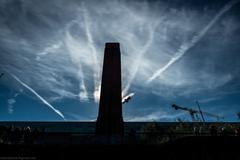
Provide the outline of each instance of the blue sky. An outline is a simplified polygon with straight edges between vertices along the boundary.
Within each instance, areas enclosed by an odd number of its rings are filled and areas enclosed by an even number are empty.
[[[239,43],[240,39],[240,0],[231,1],[223,0],[185,0],[181,1],[175,0],[164,1],[158,0],[154,1],[134,0],[136,1],[106,0],[101,1],[53,0],[42,3],[42,1],[6,0],[0,0],[0,72],[5,73],[0,80],[0,120],[21,120],[60,121],[65,120],[94,121],[97,117],[101,78],[101,72],[105,42],[119,42],[121,47],[122,71],[122,84],[123,96],[133,93],[135,94],[129,102],[123,105],[123,116],[125,121],[175,121],[179,118],[185,121],[191,121],[189,114],[183,111],[176,111],[170,106],[174,103],[186,107],[197,109],[195,101],[198,100],[203,111],[224,116],[224,121],[238,121],[236,113],[240,111],[240,47]],[[215,121],[217,119],[205,116],[206,121]]]

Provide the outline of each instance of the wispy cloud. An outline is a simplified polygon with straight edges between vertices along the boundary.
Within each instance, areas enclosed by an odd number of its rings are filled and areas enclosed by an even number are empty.
[[[95,102],[98,102],[99,100],[98,96],[95,96],[100,92],[99,88],[100,84],[100,65],[99,61],[97,57],[97,51],[95,47],[96,46],[93,39],[91,30],[90,25],[89,23],[92,22],[90,18],[87,10],[83,2],[83,11],[85,26],[85,30],[87,38],[88,44],[90,48],[92,55],[93,67],[93,71],[94,87],[94,91],[93,95]]]
[[[147,107],[146,103],[152,95],[167,99],[177,99],[184,96],[190,98],[195,94],[217,89],[234,80],[239,74],[239,64],[237,60],[238,49],[233,47],[239,46],[236,32],[239,27],[238,20],[234,14],[227,13],[238,1],[231,1],[218,11],[219,4],[204,4],[195,8],[194,2],[190,2],[192,7],[187,6],[177,7],[165,1],[121,1],[115,0],[111,1],[105,0],[101,1],[81,1],[71,0],[67,1],[60,0],[58,1],[49,1],[45,3],[21,1],[15,10],[9,10],[8,6],[12,1],[0,3],[3,14],[0,15],[0,53],[0,68],[21,78],[21,81],[30,86],[34,86],[34,90],[41,91],[48,102],[67,102],[64,100],[79,100],[81,114],[93,114],[84,112],[81,107],[92,106],[97,106],[100,93],[101,68],[103,60],[104,43],[113,41],[121,43],[122,79],[123,96],[131,92],[137,93],[136,99],[133,103],[137,106],[142,97],[145,101],[140,103],[142,108]],[[182,61],[177,61],[193,47],[193,53],[186,56]],[[146,94],[145,99],[136,92],[142,92]],[[10,87],[14,87],[2,79],[1,83],[5,83]],[[229,61],[228,65],[220,63],[224,61]],[[151,83],[145,84],[150,79]],[[235,49],[229,52],[229,48]],[[229,30],[226,26],[233,28]],[[233,61],[230,57],[235,57]],[[64,107],[64,111],[69,109]],[[232,47],[233,42],[236,45]],[[214,13],[218,14],[213,17]],[[204,47],[200,48],[205,43]]]
[[[7,100],[8,106],[8,113],[11,114],[14,112],[14,105],[16,102],[16,98],[21,94],[19,93],[15,93],[12,98],[11,98]],[[24,92],[21,90],[20,88],[20,92]]]
[[[176,54],[172,57],[168,63],[161,68],[159,69],[155,72],[153,74],[148,80],[147,82],[149,83],[155,79],[159,76],[165,71],[173,64],[183,56],[186,52],[197,44],[205,35],[208,31],[224,14],[225,13],[230,10],[233,6],[239,2],[240,2],[239,0],[234,0],[229,2],[216,14],[216,15],[199,33],[192,38],[190,42],[185,43],[182,45],[181,45]]]
[[[79,121],[83,122],[86,121],[87,122],[92,121],[93,122],[97,120],[90,117],[84,115],[80,115],[75,113],[68,112],[70,113],[66,113],[66,115],[67,115],[72,118],[71,119],[70,121]]]
[[[12,114],[14,110],[13,109],[14,106],[13,106],[16,102],[17,101],[13,98],[7,100],[8,104],[8,113],[11,114]]]
[[[141,48],[139,50],[139,54],[136,58],[133,65],[134,66],[128,79],[128,81],[125,87],[122,92],[122,95],[125,96],[128,92],[134,79],[135,79],[137,73],[142,62],[143,60],[144,62],[144,56],[148,50],[151,46],[154,38],[154,33],[157,27],[159,22],[154,22],[157,24],[151,24],[151,26],[153,28],[149,28],[149,37],[147,40],[146,44]],[[150,27],[150,25],[148,26],[149,27]]]
[[[59,43],[55,43],[50,46],[48,46],[45,48],[44,49],[42,52],[37,53],[36,61],[37,59],[38,61],[41,57],[42,56],[46,56],[47,54],[56,52],[62,45],[62,42],[57,42]]]

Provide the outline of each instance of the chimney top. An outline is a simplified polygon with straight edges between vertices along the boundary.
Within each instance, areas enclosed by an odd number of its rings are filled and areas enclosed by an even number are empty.
[[[116,42],[107,42],[105,45],[106,48],[119,47],[120,45],[120,43]]]

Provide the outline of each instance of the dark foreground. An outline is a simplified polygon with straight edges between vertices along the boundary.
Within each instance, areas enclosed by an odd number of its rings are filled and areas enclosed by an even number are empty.
[[[76,159],[75,156],[78,159],[87,159],[96,157],[98,159],[103,158],[107,159],[126,158],[145,158],[175,160],[181,159],[204,160],[240,160],[240,154],[239,150],[240,146],[240,137],[224,137],[216,136],[218,137],[202,136],[200,137],[192,136],[188,137],[181,138],[175,141],[160,145],[133,144],[103,145],[95,145],[91,144],[79,145],[66,145],[62,144],[58,145],[54,144],[50,145],[37,145],[17,144],[13,145],[3,144],[0,145],[0,159]]]
[[[154,123],[124,123],[125,132],[123,136],[110,136],[95,135],[95,122],[89,122],[84,123],[80,122],[66,122],[62,123],[58,122],[0,122],[0,160],[19,159],[23,160],[26,159],[85,159],[93,158],[115,159],[121,158],[128,159],[141,159],[139,158],[152,159],[175,160],[181,159],[188,160],[240,160],[240,123]]]

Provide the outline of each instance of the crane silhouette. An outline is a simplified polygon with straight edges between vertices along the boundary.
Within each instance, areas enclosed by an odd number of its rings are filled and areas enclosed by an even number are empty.
[[[224,117],[219,115],[214,114],[202,111],[201,112],[200,106],[198,103],[199,110],[191,109],[193,108],[182,107],[175,104],[173,104],[172,107],[176,110],[181,110],[185,111],[189,113],[191,117],[193,122],[197,122],[196,116],[197,114],[201,114],[202,118],[202,121],[205,122],[205,120],[203,116],[204,115],[217,118],[218,122],[220,119],[224,119]]]

